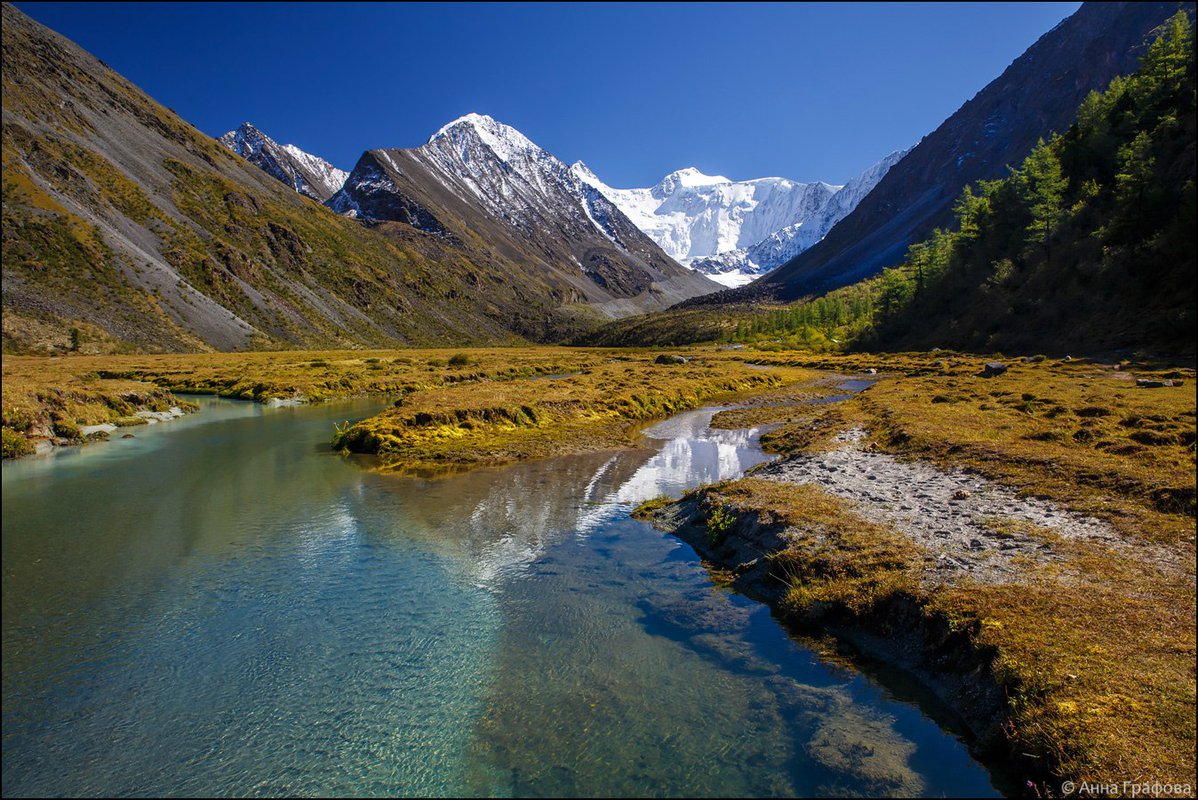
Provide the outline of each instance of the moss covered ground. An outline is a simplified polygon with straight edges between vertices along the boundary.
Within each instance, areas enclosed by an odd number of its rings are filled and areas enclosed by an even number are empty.
[[[1148,781],[1195,783],[1195,398],[1192,368],[1042,359],[1008,361],[1005,374],[982,378],[984,359],[945,352],[884,356],[814,356],[795,360],[845,373],[878,368],[878,383],[846,402],[801,408],[762,406],[753,420],[783,422],[762,440],[767,448],[786,456],[807,457],[838,446],[836,434],[864,428],[869,449],[979,473],[1025,496],[1046,499],[1065,509],[1106,521],[1121,535],[1118,548],[1077,539],[1051,538],[1052,559],[1022,561],[1014,579],[997,583],[965,577],[946,582],[934,580],[925,547],[899,529],[859,515],[852,504],[815,486],[751,477],[698,490],[705,516],[771,522],[790,529],[787,547],[770,555],[772,573],[787,586],[783,612],[796,623],[817,625],[833,619],[867,626],[878,624],[882,609],[912,602],[927,621],[965,635],[1008,699],[1006,737],[1012,758],[1045,780],[1034,788],[1053,797],[1064,780],[1099,782]],[[1140,378],[1178,383],[1153,389],[1137,385]]]
[[[809,370],[787,367],[765,370],[745,366],[743,353],[708,348],[688,351],[686,364],[654,364],[659,351],[548,347],[479,348],[264,352],[43,357],[4,355],[3,403],[6,453],[23,454],[16,436],[46,437],[46,426],[28,421],[57,419],[76,425],[111,422],[143,407],[128,407],[118,398],[142,392],[148,402],[178,404],[172,393],[196,393],[261,402],[312,402],[371,394],[390,398],[397,404],[390,411],[345,429],[335,436],[338,448],[379,454],[383,463],[399,469],[406,463],[470,464],[502,461],[624,444],[637,424],[712,400],[791,383],[814,376]]]

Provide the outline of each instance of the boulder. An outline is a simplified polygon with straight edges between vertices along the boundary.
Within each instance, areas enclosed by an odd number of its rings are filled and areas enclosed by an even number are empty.
[[[1007,371],[1007,366],[1000,362],[987,362],[981,374],[984,377],[991,377],[1003,374]]]
[[[676,365],[688,363],[689,359],[681,356],[668,354],[662,354],[657,356],[654,363],[659,364]]]

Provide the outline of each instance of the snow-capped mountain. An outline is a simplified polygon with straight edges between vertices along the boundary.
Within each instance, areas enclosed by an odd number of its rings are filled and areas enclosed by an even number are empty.
[[[349,174],[318,157],[308,153],[291,144],[280,145],[249,122],[245,122],[238,128],[219,137],[221,143],[296,191],[323,203],[341,188]]]
[[[892,153],[843,187],[820,182],[804,183],[776,177],[734,182],[723,176],[708,176],[691,167],[673,172],[652,188],[616,189],[605,184],[581,161],[572,166],[572,173],[615,203],[627,216],[674,258],[728,286],[742,285],[775,268],[817,242],[865,196],[905,151]]]
[[[479,239],[503,257],[541,265],[549,275],[565,278],[578,296],[575,301],[594,304],[613,316],[667,306],[682,299],[717,290],[719,286],[674,262],[603,193],[580,179],[570,167],[513,128],[482,114],[468,114],[442,127],[422,146],[410,149],[379,149],[364,154],[340,190],[326,204],[335,211],[366,220],[403,222],[431,234],[466,242]]]
[[[838,189],[818,212],[796,221],[777,230],[749,247],[719,253],[713,256],[691,260],[688,266],[710,275],[729,286],[741,285],[785,263],[824,238],[836,223],[848,215],[882,178],[909,150],[892,153]]]

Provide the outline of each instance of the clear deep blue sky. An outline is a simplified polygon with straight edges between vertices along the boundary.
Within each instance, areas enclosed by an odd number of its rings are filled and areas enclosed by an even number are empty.
[[[684,165],[739,180],[770,175],[841,183],[890,152],[917,142],[990,81],[1035,40],[1077,9],[1080,3],[709,4],[511,5],[501,4],[145,3],[17,3],[24,12],[79,43],[207,134],[218,135],[249,119],[279,142],[293,143],[348,170],[364,149],[417,146],[447,121],[474,110],[512,125],[567,162],[583,159],[610,185],[647,186]]]

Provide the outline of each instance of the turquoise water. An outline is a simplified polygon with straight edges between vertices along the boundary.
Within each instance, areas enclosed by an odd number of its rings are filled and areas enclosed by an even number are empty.
[[[642,500],[735,475],[763,459],[753,431],[709,431],[709,410],[684,414],[655,427],[645,449],[554,459],[427,480],[380,475],[326,447],[334,422],[366,416],[377,408],[368,400],[279,410],[203,397],[201,414],[136,430],[136,437],[3,465],[3,780],[4,794],[659,795],[996,794],[985,771],[920,709],[854,671],[827,664],[785,634],[765,607],[715,586],[691,549],[627,515]]]

